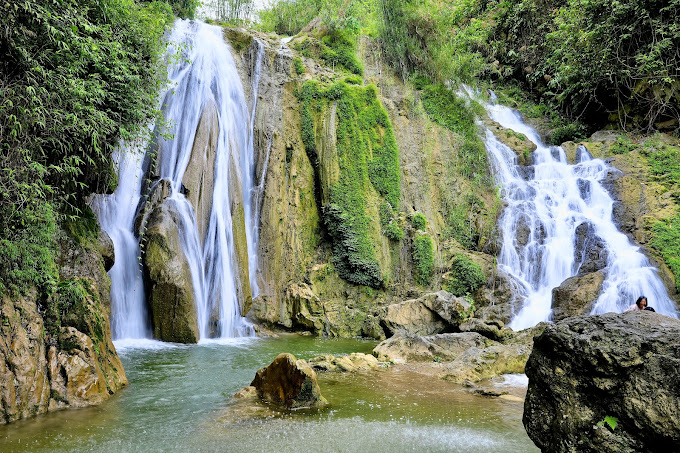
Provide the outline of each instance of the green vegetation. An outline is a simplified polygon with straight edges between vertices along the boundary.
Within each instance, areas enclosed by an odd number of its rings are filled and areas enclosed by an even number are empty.
[[[672,192],[677,200],[680,195],[680,147],[656,143],[646,143],[641,152],[647,156],[652,175]],[[672,219],[656,223],[652,228],[652,235],[650,246],[659,253],[675,276],[676,289],[680,292],[680,213],[677,213]]]
[[[479,184],[490,184],[491,180],[488,165],[488,160],[485,147],[480,137],[479,131],[475,120],[483,110],[481,106],[473,101],[466,100],[457,96],[442,83],[430,84],[428,80],[419,76],[415,81],[415,87],[421,90],[421,98],[424,109],[432,121],[444,127],[461,135],[462,141],[458,154],[462,164],[461,175]]]
[[[478,289],[486,282],[486,278],[483,272],[479,266],[467,256],[462,254],[457,254],[454,258],[451,264],[450,278],[445,289],[458,297],[474,293]]]
[[[310,160],[318,172],[318,154],[315,130],[316,121],[322,117],[332,103],[337,104],[337,117],[336,142],[340,172],[337,182],[330,187],[330,201],[323,209],[324,224],[331,237],[333,248],[333,263],[339,275],[347,281],[376,288],[382,287],[382,277],[374,252],[374,246],[370,237],[370,219],[366,213],[368,195],[371,187],[386,201],[381,209],[381,217],[387,226],[393,221],[392,206],[398,206],[400,197],[399,153],[387,113],[378,100],[374,86],[365,87],[338,82],[325,88],[314,82],[306,82],[297,93],[301,103],[301,121],[303,143]],[[393,239],[400,235],[392,226],[390,230]]]
[[[429,285],[434,267],[434,255],[432,239],[427,235],[419,235],[413,242],[412,256],[414,265],[414,277],[417,283],[424,286]]]
[[[377,2],[372,0],[279,0],[271,3],[269,7],[258,13],[260,26],[264,31],[277,33],[281,35],[295,35],[311,24],[332,29],[338,29],[349,28],[357,31],[361,29],[366,34],[374,25],[377,8]]]
[[[382,15],[380,38],[387,61],[405,80],[417,72],[436,82],[452,80],[467,82],[477,77],[497,82],[519,82],[549,108],[555,108],[594,127],[600,127],[611,120],[623,128],[652,128],[663,123],[676,128],[680,117],[680,54],[676,51],[680,44],[680,30],[675,19],[680,13],[680,0],[661,2],[611,2],[607,0],[456,0],[449,2],[430,0],[380,0]],[[559,132],[564,137],[574,137],[579,131],[572,128]]]
[[[411,218],[411,225],[417,230],[419,230],[424,231],[426,227],[427,223],[426,217],[421,213],[420,212],[416,212]]]
[[[110,155],[121,139],[131,140],[146,132],[145,124],[156,115],[157,93],[162,84],[161,57],[165,49],[161,37],[173,19],[171,5],[162,1],[146,2],[127,0],[96,0],[47,2],[29,0],[0,3],[0,28],[2,32],[0,67],[0,258],[3,264],[0,274],[0,293],[20,294],[36,286],[44,299],[54,291],[58,277],[55,264],[57,235],[61,226],[75,236],[89,235],[91,214],[85,207],[85,197],[91,193],[109,191],[116,183]],[[184,13],[190,15],[193,2],[172,2],[174,8],[185,7]]]
[[[617,417],[607,415],[602,421],[601,421],[597,423],[598,428],[599,427],[603,427],[606,425],[611,431],[615,430],[619,423],[619,421]]]
[[[616,138],[616,142],[611,146],[610,151],[614,154],[625,154],[634,150],[636,147],[629,138],[621,136]]]
[[[380,223],[381,225],[383,234],[390,240],[398,242],[402,240],[405,234],[403,229],[399,225],[397,219],[395,218],[393,210],[389,203],[385,202],[380,205],[379,210]]]
[[[305,69],[304,65],[302,61],[299,57],[295,57],[293,61],[295,71],[297,75],[301,75],[305,73]]]

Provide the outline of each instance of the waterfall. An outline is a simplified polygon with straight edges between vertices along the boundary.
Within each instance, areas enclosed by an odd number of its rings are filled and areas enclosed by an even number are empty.
[[[252,195],[258,191],[255,182],[255,156],[253,150],[253,129],[263,45],[259,42],[253,80],[253,102],[249,111],[240,77],[228,45],[224,41],[221,28],[195,21],[177,20],[169,38],[168,88],[161,96],[164,130],[155,133],[155,146],[147,147],[158,151],[157,168],[149,171],[148,176],[169,181],[170,193],[165,202],[173,212],[184,254],[189,265],[196,304],[199,334],[202,341],[213,336],[222,338],[253,335],[252,325],[240,316],[239,295],[249,291],[257,292],[257,215]],[[113,197],[99,196],[98,209],[100,219],[113,218],[110,223],[102,219],[102,226],[114,239],[116,263],[110,274],[112,279],[112,315],[115,339],[130,337],[141,338],[150,336],[138,261],[140,256],[138,240],[133,237],[135,211],[142,196],[141,157],[137,157],[135,172],[124,165],[119,166],[119,186]],[[202,183],[205,172],[212,173],[212,192],[206,195],[201,192],[206,186],[200,185],[201,195],[189,193],[184,181],[188,167],[195,157],[192,153],[200,124],[204,121],[207,116],[208,130],[218,129],[214,155],[214,164],[199,168]],[[232,220],[242,207],[245,226],[245,241],[235,242]],[[238,269],[247,263],[240,263],[237,251],[246,242],[248,253],[241,260],[249,260],[250,281],[241,281]],[[208,196],[208,207],[203,213],[188,199],[192,196]],[[117,267],[134,274],[137,287],[133,288],[129,277],[122,278],[113,270]],[[114,237],[115,226],[130,243],[125,245]],[[119,260],[129,252],[133,259],[130,263]],[[212,112],[217,119],[214,127],[210,121]],[[153,161],[157,156],[147,154],[147,161]],[[126,194],[126,199],[117,196],[119,191]]]
[[[259,237],[259,213],[260,197],[263,191],[264,182],[269,156],[269,146],[267,150],[262,171],[260,178],[255,178],[254,129],[262,62],[264,51],[264,46],[259,40],[255,39],[256,47],[256,52],[251,75],[252,82],[251,91],[252,97],[249,127],[250,136],[248,146],[250,156],[246,159],[245,152],[242,162],[243,173],[248,175],[247,191],[248,199],[244,200],[246,225],[246,230],[252,233],[248,237],[250,287],[253,299],[259,294],[259,286],[257,281]],[[246,182],[244,179],[244,187]]]
[[[132,231],[135,218],[135,209],[141,197],[143,149],[122,144],[115,152],[113,158],[118,170],[119,184],[112,195],[95,195],[91,202],[93,210],[97,215],[102,228],[113,241],[115,253],[115,262],[109,273],[111,280],[111,321],[112,335],[114,339],[151,338],[151,330],[149,323],[140,262],[140,250],[138,240]]]
[[[497,266],[515,279],[523,304],[514,314],[510,327],[520,330],[551,319],[552,290],[568,278],[577,275],[583,260],[578,246],[578,229],[587,229],[590,236],[600,241],[606,254],[605,279],[602,292],[591,313],[622,312],[641,295],[645,295],[656,311],[669,316],[677,317],[677,310],[656,270],[636,246],[614,225],[612,213],[614,201],[602,185],[602,181],[612,169],[602,160],[593,158],[584,147],[579,147],[576,164],[568,164],[564,148],[544,145],[536,131],[524,123],[518,112],[496,104],[490,104],[485,106],[490,118],[505,128],[523,134],[538,147],[532,154],[533,164],[529,169],[518,166],[516,153],[496,138],[490,130],[486,129],[486,145],[492,168],[502,189],[502,196],[507,205],[499,220],[499,227],[502,232],[502,244]]]

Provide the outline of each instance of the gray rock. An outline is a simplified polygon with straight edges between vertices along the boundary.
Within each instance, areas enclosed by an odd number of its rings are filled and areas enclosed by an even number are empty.
[[[585,222],[576,227],[576,238],[574,250],[574,272],[578,275],[582,275],[604,269],[607,265],[608,252],[605,243],[602,238],[595,234],[594,227],[591,222]]]
[[[542,335],[536,337],[533,350],[526,367],[529,384],[524,410],[523,422],[530,437],[542,451],[557,452],[661,452],[680,451],[680,333],[680,321],[651,312],[626,312],[628,313],[573,317],[547,327]],[[616,417],[618,424],[613,429],[604,423],[605,417]]]
[[[395,362],[424,361],[428,362],[436,359],[447,360],[453,360],[472,347],[484,348],[486,341],[484,337],[476,333],[453,333],[433,335],[424,337],[405,333],[399,333],[384,341],[374,348],[373,353],[380,361]]]

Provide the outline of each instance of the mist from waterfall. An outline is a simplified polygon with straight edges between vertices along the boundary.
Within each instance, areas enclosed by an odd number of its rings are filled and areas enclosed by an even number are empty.
[[[254,62],[251,114],[231,52],[223,37],[222,28],[195,21],[177,20],[169,38],[168,89],[160,96],[165,128],[156,138],[159,157],[155,176],[170,181],[170,195],[165,201],[174,213],[184,254],[189,264],[196,305],[200,340],[253,335],[253,328],[240,314],[238,295],[241,285],[249,285],[254,296],[259,291],[257,284],[257,231],[259,227],[253,194],[257,192],[253,146],[253,129],[263,45],[258,42],[258,51]],[[139,240],[134,234],[135,211],[142,196],[141,156],[137,156],[135,165],[119,164],[119,187],[113,196],[99,196],[98,211],[103,227],[114,240],[116,263],[110,274],[112,279],[112,315],[114,339],[133,338],[147,338],[151,336],[139,261]],[[205,107],[211,104],[216,107],[219,131],[216,144],[213,188],[209,219],[202,239],[197,223],[197,214],[185,194],[183,179],[190,160],[198,125]],[[233,193],[235,185],[240,185],[245,219],[245,234],[249,258],[250,281],[240,282],[232,226],[232,203],[239,194]],[[129,262],[120,259],[128,255],[134,257],[134,266]],[[126,274],[134,274],[134,280]]]
[[[490,130],[486,129],[486,146],[493,171],[502,189],[502,198],[507,204],[499,220],[499,227],[502,233],[502,244],[497,266],[512,277],[519,292],[518,299],[523,301],[522,305],[514,308],[510,327],[517,330],[530,327],[551,317],[552,290],[568,278],[577,275],[584,258],[577,248],[577,229],[584,224],[591,234],[603,243],[606,251],[606,274],[601,293],[592,310],[593,314],[623,311],[641,295],[645,295],[657,312],[677,318],[677,310],[655,268],[644,255],[614,224],[612,212],[614,202],[601,183],[608,173],[615,170],[602,160],[593,158],[583,146],[578,148],[576,164],[568,164],[564,148],[543,145],[537,132],[523,122],[519,113],[509,108],[495,104],[487,104],[486,109],[490,118],[505,128],[524,135],[538,147],[532,154],[533,166],[525,168],[518,166],[516,153],[498,140]]]

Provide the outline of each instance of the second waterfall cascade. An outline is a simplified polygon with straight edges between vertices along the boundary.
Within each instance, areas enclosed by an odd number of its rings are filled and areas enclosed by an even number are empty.
[[[637,246],[618,230],[613,220],[613,200],[602,184],[608,173],[615,170],[602,160],[593,158],[583,146],[579,147],[574,164],[568,164],[564,148],[544,145],[538,133],[523,122],[519,113],[509,108],[495,104],[487,104],[486,109],[490,118],[505,128],[524,135],[538,147],[532,154],[533,165],[524,169],[517,165],[517,156],[514,151],[499,141],[490,130],[486,129],[486,146],[492,168],[502,189],[502,198],[507,204],[499,220],[499,228],[502,233],[502,244],[497,267],[512,277],[521,306],[515,306],[510,327],[517,330],[526,328],[551,318],[552,291],[568,278],[578,275],[584,262],[583,244],[579,244],[579,235],[602,244],[605,277],[601,294],[593,306],[591,313],[620,312],[635,302],[638,296],[645,295],[657,312],[677,318],[677,310],[656,270]]]
[[[119,186],[114,195],[101,197],[92,204],[99,217],[113,219],[101,225],[113,237],[116,256],[139,254],[138,242],[129,240],[135,232],[139,235],[141,210],[135,203],[149,193],[163,193],[163,205],[177,226],[182,249],[190,270],[200,340],[254,335],[253,328],[241,315],[240,304],[259,292],[256,275],[259,224],[254,205],[258,188],[253,147],[253,123],[263,46],[256,41],[259,46],[252,70],[253,96],[250,113],[242,83],[230,50],[224,40],[221,28],[196,21],[177,20],[169,37],[168,90],[160,96],[164,124],[157,128],[145,156],[129,154],[119,159],[120,174]],[[151,327],[128,327],[149,323],[145,308],[138,305],[146,303],[139,264],[128,264],[136,270],[127,272],[125,281],[119,281],[118,273],[112,272],[112,312],[114,339],[150,336]],[[116,197],[117,192],[131,192],[135,194]],[[127,239],[126,244],[116,239],[121,236]],[[127,212],[124,220],[120,212]],[[125,234],[114,232],[125,229]]]

